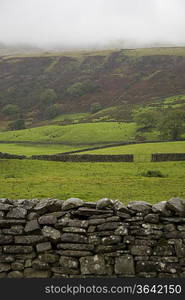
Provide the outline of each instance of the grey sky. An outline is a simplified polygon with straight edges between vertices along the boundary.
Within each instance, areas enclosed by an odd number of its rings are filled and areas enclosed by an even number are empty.
[[[139,45],[154,43],[171,43],[175,45],[185,45],[185,0],[0,0],[0,41],[6,43],[27,43],[39,46],[54,46],[58,45],[68,47],[83,47],[102,46],[116,42],[123,41],[127,41],[126,47],[135,42]]]

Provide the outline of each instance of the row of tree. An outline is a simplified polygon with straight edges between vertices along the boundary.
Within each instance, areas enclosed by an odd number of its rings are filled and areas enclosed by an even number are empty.
[[[139,112],[134,115],[134,121],[137,123],[138,127],[138,131],[143,132],[151,131],[157,129],[160,133],[160,135],[162,139],[178,140],[185,132],[185,111],[181,109],[182,110],[178,109],[177,110],[159,111],[155,111],[151,110],[143,112]]]

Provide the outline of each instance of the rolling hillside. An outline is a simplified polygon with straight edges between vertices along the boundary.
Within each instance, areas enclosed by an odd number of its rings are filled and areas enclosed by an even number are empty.
[[[130,110],[136,105],[149,105],[158,100],[160,101],[166,97],[185,94],[185,48],[154,48],[150,49],[140,49],[100,51],[93,52],[84,51],[80,52],[52,53],[8,56],[8,55],[0,56],[0,109],[2,110],[6,104],[18,105],[20,111],[20,115],[27,120],[27,126],[37,125],[43,119],[38,113],[44,109],[40,107],[40,95],[48,89],[52,90],[55,94],[54,104],[60,105],[61,113],[91,113],[93,104],[98,104],[100,112],[109,107],[117,107],[116,112],[114,111],[112,118],[117,120],[130,121]],[[1,121],[8,119],[1,115]],[[103,119],[107,119],[104,111]],[[88,120],[91,121],[91,115]]]

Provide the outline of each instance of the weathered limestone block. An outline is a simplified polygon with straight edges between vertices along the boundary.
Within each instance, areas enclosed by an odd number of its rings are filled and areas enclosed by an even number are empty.
[[[0,211],[0,219],[3,219],[5,215],[5,212],[4,211]]]
[[[26,231],[24,232],[32,232],[40,229],[40,227],[36,219],[30,221],[28,221],[26,225],[24,230]]]
[[[161,266],[159,262],[151,261],[140,261],[136,262],[136,275],[137,273],[146,272],[148,273],[153,272],[160,272],[161,270]]]
[[[110,235],[112,236],[102,238],[102,244],[105,245],[110,245],[119,244],[121,242],[121,238],[122,237],[118,236]]]
[[[14,239],[12,236],[8,235],[0,235],[0,245],[4,245],[13,243]]]
[[[10,269],[11,271],[11,265],[7,263],[0,263],[0,273],[9,271]]]
[[[185,200],[180,198],[171,198],[173,199],[168,200],[166,204],[167,209],[168,209],[175,213],[176,215],[181,216],[185,216]]]
[[[169,256],[174,254],[173,251],[174,253],[173,248],[173,246],[169,245],[165,245],[161,246],[157,246],[153,248],[153,255],[162,256]]]
[[[144,221],[148,223],[152,223],[154,224],[157,223],[155,224],[159,223],[159,215],[158,214],[154,214],[150,213],[151,214],[147,214],[144,218]]]
[[[56,227],[60,228],[67,227],[71,227],[86,228],[88,227],[88,221],[84,220],[85,221],[78,220],[74,220],[66,218],[62,218],[64,219],[60,219],[56,225]]]
[[[158,213],[163,216],[171,216],[171,212],[167,209],[167,201],[163,201],[158,203],[157,203],[152,206],[152,210],[154,213]]]
[[[51,264],[55,263],[59,261],[59,255],[55,254],[47,253],[42,253],[44,254],[40,254],[38,258],[39,258],[40,261]]]
[[[90,256],[93,255],[92,252],[88,251],[76,250],[61,250],[57,251],[57,253],[63,256],[78,257]]]
[[[79,263],[78,259],[73,257],[61,256],[59,262],[60,266],[64,268],[71,269],[78,269]]]
[[[133,257],[130,255],[122,255],[124,256],[117,257],[115,260],[115,273],[118,275],[135,275],[134,264]]]
[[[106,267],[105,258],[101,255],[94,255],[96,256],[88,257],[84,257],[80,258],[80,262],[81,274],[89,274],[89,275],[93,274],[104,275],[108,272],[106,272]]]
[[[114,252],[119,250],[123,250],[127,247],[123,244],[119,244],[121,245],[98,245],[96,249],[96,252],[99,253],[103,253]]]
[[[142,256],[147,255],[151,255],[152,251],[150,247],[148,246],[136,245],[134,245],[130,247],[131,254],[133,255]]]
[[[174,244],[175,250],[175,254],[176,252],[177,257],[184,258],[185,256],[185,244],[182,244],[184,243],[180,240],[176,240],[176,242]]]
[[[44,262],[39,260],[40,259],[37,259],[33,260],[32,264],[32,268],[35,270],[49,270],[50,268],[50,267],[49,263]]]
[[[52,249],[51,243],[49,242],[43,242],[45,243],[40,243],[36,245],[36,249],[38,253],[47,251]]]
[[[105,198],[98,200],[96,204],[96,208],[99,209],[103,209],[112,208],[114,205],[114,201],[108,198]]]
[[[63,202],[62,207],[62,209],[63,211],[72,209],[77,208],[83,206],[84,203],[81,199],[77,198],[70,198]]]
[[[21,244],[25,245],[34,244],[46,241],[46,238],[44,236],[40,235],[25,235],[21,236],[15,236],[15,244]]]
[[[90,251],[94,250],[94,245],[90,244],[75,244],[67,243],[63,243],[61,244],[57,244],[57,249],[72,250],[85,250]]]
[[[23,273],[19,271],[12,271],[8,273],[7,278],[23,278]]]
[[[42,216],[38,219],[38,223],[42,225],[53,225],[57,223],[57,219],[56,216],[52,215],[44,215],[46,216]]]
[[[63,242],[80,243],[84,244],[82,243],[88,243],[88,240],[86,236],[78,234],[69,233],[65,233],[61,235],[61,241]]]
[[[111,230],[115,230],[120,226],[123,224],[120,222],[111,222],[109,223],[105,223],[97,226],[97,230],[100,231]]]
[[[114,234],[117,235],[123,236],[128,235],[128,227],[127,229],[128,226],[124,224],[120,226],[115,230]]]
[[[151,204],[148,203],[143,201],[132,201],[134,202],[130,202],[128,205],[128,208],[134,211],[139,212],[143,214],[148,214],[151,210]]]
[[[3,229],[2,230],[3,233],[9,235],[22,235],[24,231],[24,227],[21,225],[14,225],[16,226],[11,226],[11,228],[7,228]]]
[[[26,222],[26,220],[22,219],[11,219],[7,220],[3,219],[0,219],[0,228],[8,228],[12,226],[13,225],[18,225],[25,224]]]
[[[78,269],[74,269],[61,267],[52,267],[52,272],[53,272],[59,275],[79,275],[80,273],[80,272]]]
[[[21,207],[17,207],[12,209],[7,213],[7,216],[5,217],[10,218],[20,219],[22,218],[24,219],[27,213],[27,210]]]
[[[1,253],[0,258],[0,262],[5,263],[10,263],[14,261],[16,259],[12,256],[8,255],[2,255]]]
[[[20,271],[24,270],[24,264],[20,262],[16,261],[11,264],[11,269],[15,271]]]
[[[72,227],[65,227],[61,230],[65,233],[75,233],[86,234],[86,230],[84,228]]]
[[[4,253],[17,254],[21,253],[24,254],[31,253],[33,251],[33,247],[31,246],[16,246],[13,245],[9,246],[3,246],[3,251]]]
[[[55,242],[55,243],[60,241],[61,237],[61,235],[60,231],[59,231],[52,227],[46,226],[44,226],[42,230],[42,232],[43,236],[48,238],[50,241]]]
[[[47,278],[51,277],[51,273],[48,269],[47,271],[36,270],[32,268],[26,268],[24,271],[24,277],[27,278]]]
[[[4,203],[0,203],[0,210],[3,211],[9,211],[12,207],[13,209],[13,205],[8,204]]]

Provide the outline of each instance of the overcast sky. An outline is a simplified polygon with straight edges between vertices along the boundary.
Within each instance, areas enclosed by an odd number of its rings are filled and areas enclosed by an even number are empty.
[[[66,48],[78,47],[84,48],[97,46],[102,47],[107,44],[122,41],[127,41],[126,46],[134,42],[140,45],[152,43],[171,43],[175,45],[185,45],[185,0],[0,0],[0,41],[6,43],[27,43],[39,46],[54,46],[58,45],[68,47]]]

